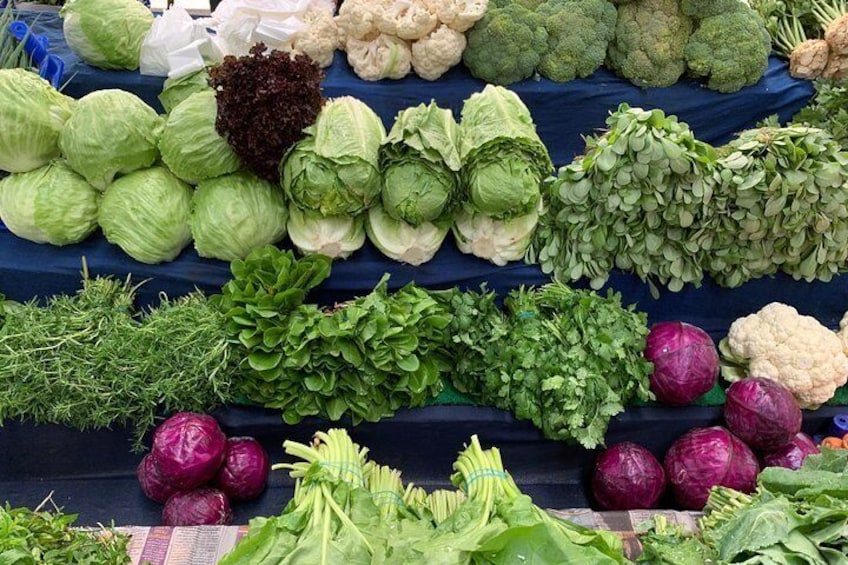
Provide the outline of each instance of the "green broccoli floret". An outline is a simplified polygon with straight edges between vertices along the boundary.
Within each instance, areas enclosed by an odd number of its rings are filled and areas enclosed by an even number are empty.
[[[512,5],[518,5],[528,9],[534,11],[549,0],[490,0],[488,6],[489,11],[494,8],[503,8]]]
[[[760,16],[751,9],[724,14],[703,19],[684,50],[688,67],[695,76],[708,77],[707,87],[724,93],[733,92],[759,81],[768,66],[768,59],[771,48],[770,37]]]
[[[681,4],[684,15],[698,20],[719,15],[748,9],[748,6],[741,0],[682,0]]]
[[[679,0],[636,0],[619,7],[614,40],[610,43],[607,55],[607,66],[639,86],[670,86],[676,83],[686,69],[684,52],[693,28],[692,20],[682,13]]]
[[[517,4],[511,4],[501,8],[489,8],[484,18],[477,22],[473,28],[467,32],[467,46],[463,54],[463,61],[473,76],[494,84],[505,85],[525,79],[533,75],[543,53],[547,48],[547,33],[544,28],[544,18],[537,14]]]
[[[541,57],[538,69],[539,73],[547,78],[559,82],[569,81],[577,77],[587,77],[603,64],[609,43],[614,34],[616,21],[616,8],[606,0],[574,0],[556,1],[552,0],[541,6],[536,13],[544,18],[548,38],[547,51]]]

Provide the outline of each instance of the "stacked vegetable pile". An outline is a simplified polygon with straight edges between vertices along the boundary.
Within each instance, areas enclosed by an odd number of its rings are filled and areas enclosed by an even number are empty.
[[[846,480],[848,468],[848,451],[826,450],[820,455],[810,455],[798,471],[774,467],[765,469],[757,478],[758,490],[750,495],[725,487],[713,488],[704,509],[705,515],[699,522],[700,532],[696,534],[684,532],[657,518],[648,532],[641,539],[644,551],[639,563],[678,565],[685,562],[695,565],[718,562],[806,563],[820,565],[844,563],[848,552],[848,536],[845,525],[848,520],[848,487]]]
[[[104,428],[119,425],[133,428],[135,447],[140,447],[143,434],[152,427],[160,414],[185,410],[205,412],[231,399],[235,362],[227,342],[223,316],[199,292],[172,301],[165,296],[157,308],[142,314],[133,311],[134,287],[113,279],[85,277],[82,290],[74,296],[57,296],[49,299],[43,308],[34,301],[26,304],[3,302],[0,320],[0,421],[19,419],[66,425],[81,430]]]
[[[431,81],[437,79],[460,61],[466,46],[465,32],[486,14],[488,0],[347,0],[342,3],[337,19],[342,49],[347,52],[347,60],[359,77],[366,80],[399,79],[410,73],[411,69],[420,77]]]
[[[848,78],[848,5],[842,0],[810,0],[806,1],[792,0],[773,1],[759,0],[752,4],[765,20],[776,51],[789,60],[791,76],[808,80],[819,78],[841,80]]]
[[[705,81],[708,88],[722,92],[734,92],[759,81],[766,69],[770,50],[769,35],[760,16],[745,3],[732,0],[721,2],[697,0],[630,0],[623,2],[609,2],[605,0],[492,0],[487,15],[470,30],[463,60],[474,76],[496,84],[508,84],[531,77],[536,73],[558,82],[588,77],[605,62],[607,66],[637,86],[672,86],[686,72]]]
[[[835,274],[845,271],[848,257],[848,159],[826,131],[801,126],[771,127],[749,130],[718,151],[696,140],[687,126],[659,110],[648,111],[623,105],[607,119],[608,131],[588,139],[586,154],[563,168],[547,190],[548,209],[525,259],[541,264],[543,271],[565,281],[587,277],[595,289],[603,285],[613,267],[633,272],[653,286],[656,281],[677,292],[688,282],[699,287],[705,272],[723,286],[736,287],[753,278],[774,275],[779,269],[796,279],[829,281]]]
[[[622,412],[632,399],[646,400],[652,396],[648,389],[648,376],[652,367],[642,356],[647,332],[644,315],[621,307],[619,296],[610,292],[606,298],[588,291],[573,290],[557,282],[535,290],[517,289],[504,299],[505,313],[494,305],[495,294],[452,291],[444,297],[454,317],[449,329],[454,365],[452,375],[455,387],[485,404],[512,411],[518,418],[531,420],[548,438],[577,442],[590,449],[602,444],[610,418]]]
[[[125,565],[131,563],[128,553],[129,537],[112,529],[102,528],[96,531],[72,527],[78,516],[74,514],[66,514],[54,506],[54,510],[42,510],[43,505],[52,501],[49,497],[33,511],[27,508],[11,508],[8,503],[0,508],[0,559],[4,563],[17,565],[47,563],[54,565],[76,565],[82,563],[95,563],[99,565]]]
[[[227,438],[212,416],[193,413],[178,413],[168,419],[157,428],[153,436],[151,451],[142,460],[137,469],[137,475],[143,492],[148,498],[163,504],[163,524],[169,526],[220,525],[231,523],[231,501],[243,501],[255,499],[264,491],[270,467],[268,454],[255,439],[248,437]]]
[[[581,562],[603,564],[626,563],[621,539],[611,533],[590,530],[567,520],[555,518],[533,504],[529,496],[522,494],[503,466],[498,449],[483,450],[476,435],[456,460],[451,482],[461,490],[427,492],[408,483],[404,488],[398,471],[366,459],[368,450],[354,443],[343,429],[317,433],[311,446],[285,441],[286,452],[298,460],[293,464],[274,465],[274,469],[287,469],[296,480],[295,495],[278,517],[252,519],[248,535],[221,561],[221,565],[244,563],[376,563],[414,565],[434,562],[455,565],[477,563],[512,564],[524,561],[550,563]]]

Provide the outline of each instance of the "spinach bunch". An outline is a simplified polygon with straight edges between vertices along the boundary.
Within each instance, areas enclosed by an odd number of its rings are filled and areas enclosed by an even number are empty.
[[[484,403],[512,411],[517,418],[531,420],[548,438],[577,442],[590,449],[602,444],[610,418],[623,411],[630,399],[651,399],[648,380],[651,367],[642,354],[648,332],[645,315],[621,306],[620,295],[610,292],[605,298],[591,291],[572,289],[558,282],[533,290],[521,288],[510,293],[504,301],[504,311],[497,310],[494,294],[485,292],[441,295],[455,315],[450,327],[452,356],[456,361],[452,374],[454,387]]]
[[[353,422],[374,421],[390,416],[401,407],[421,406],[442,391],[442,375],[450,366],[443,353],[445,330],[451,320],[451,314],[425,290],[409,285],[393,293],[388,293],[388,278],[384,277],[371,293],[330,310],[304,303],[306,293],[329,275],[329,258],[316,255],[297,260],[291,253],[269,247],[253,252],[245,261],[232,263],[234,279],[227,284],[217,302],[229,320],[227,326],[232,341],[243,349],[241,389],[249,399],[264,406],[281,410],[285,422],[293,424],[313,415],[336,421],[347,415]]]

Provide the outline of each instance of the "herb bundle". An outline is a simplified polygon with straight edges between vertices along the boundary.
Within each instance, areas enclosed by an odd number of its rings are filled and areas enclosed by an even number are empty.
[[[94,564],[101,565],[122,565],[130,563],[128,552],[129,537],[109,529],[90,531],[71,528],[78,516],[73,514],[64,514],[61,510],[47,511],[39,509],[13,508],[7,503],[5,507],[0,506],[0,563],[19,565],[35,565],[39,564],[62,565]]]
[[[42,308],[34,301],[9,309],[0,330],[0,421],[19,418],[41,423],[63,424],[79,429],[106,428],[114,425],[133,426],[136,449],[141,447],[141,438],[161,414],[182,411],[204,412],[229,399],[234,366],[226,336],[223,317],[199,292],[173,301],[164,296],[158,308],[139,316],[133,313],[134,288],[112,278],[85,278],[82,289],[75,296],[54,296]]]
[[[819,80],[814,83],[816,93],[808,105],[800,110],[792,119],[792,124],[820,128],[830,133],[834,140],[838,142],[844,150],[848,150],[848,86],[831,81]]]
[[[445,293],[440,296],[455,316],[448,331],[452,340],[450,355],[456,361],[452,374],[456,388],[488,404],[512,411],[517,418],[531,420],[548,438],[577,442],[589,449],[602,444],[610,418],[623,411],[628,402],[635,398],[646,400],[651,397],[648,382],[651,366],[642,356],[648,332],[645,315],[621,306],[620,296],[610,292],[605,298],[591,291],[572,289],[560,283],[553,283],[535,290],[518,289],[506,296],[504,313],[498,313],[492,293]]]

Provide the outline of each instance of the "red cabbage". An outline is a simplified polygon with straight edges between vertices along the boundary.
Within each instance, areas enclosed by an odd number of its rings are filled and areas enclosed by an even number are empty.
[[[755,489],[759,465],[752,451],[739,439],[723,427],[716,427],[694,429],[680,437],[670,448],[665,456],[664,465],[666,473],[676,499],[683,508],[694,510],[702,510],[708,498],[710,489],[714,486],[724,486],[748,493]]]
[[[228,525],[231,521],[232,515],[230,504],[225,494],[219,490],[207,487],[204,487],[190,491],[177,493],[170,497],[166,503],[163,510],[162,518],[164,526]]]
[[[717,380],[719,372],[719,356],[713,341],[707,333],[698,327],[679,321],[656,323],[649,332],[644,357],[654,364],[654,371],[650,378],[650,386],[658,401],[672,405],[684,405],[692,402],[713,388]]]
[[[629,442],[624,442],[611,446],[600,454],[596,461],[592,482],[592,493],[602,509],[609,510],[625,510],[655,508],[666,487],[666,478],[663,468],[650,451],[636,444]]]
[[[800,432],[794,436],[790,442],[774,451],[767,453],[763,456],[763,460],[764,466],[771,467],[783,467],[795,470],[799,469],[807,456],[813,454],[818,454],[820,451],[812,439],[806,434]]]
[[[268,454],[255,439],[248,437],[236,437],[227,439],[227,447],[224,462],[219,470],[215,479],[215,484],[232,500],[249,500],[257,497],[265,489],[270,468]]]
[[[166,502],[172,495],[180,490],[163,477],[151,454],[146,454],[138,466],[136,473],[142,490],[147,497],[157,502],[162,503]]]
[[[772,451],[787,444],[801,430],[802,414],[797,401],[791,392],[784,386],[772,380],[763,378],[746,378],[732,384],[727,390],[724,414],[729,430],[752,448],[764,451]]]
[[[161,472],[162,477],[181,490],[189,490],[204,484],[213,478],[224,459],[226,447],[226,437],[212,416],[194,413],[183,412],[174,415],[157,428],[154,434],[151,454]]]

